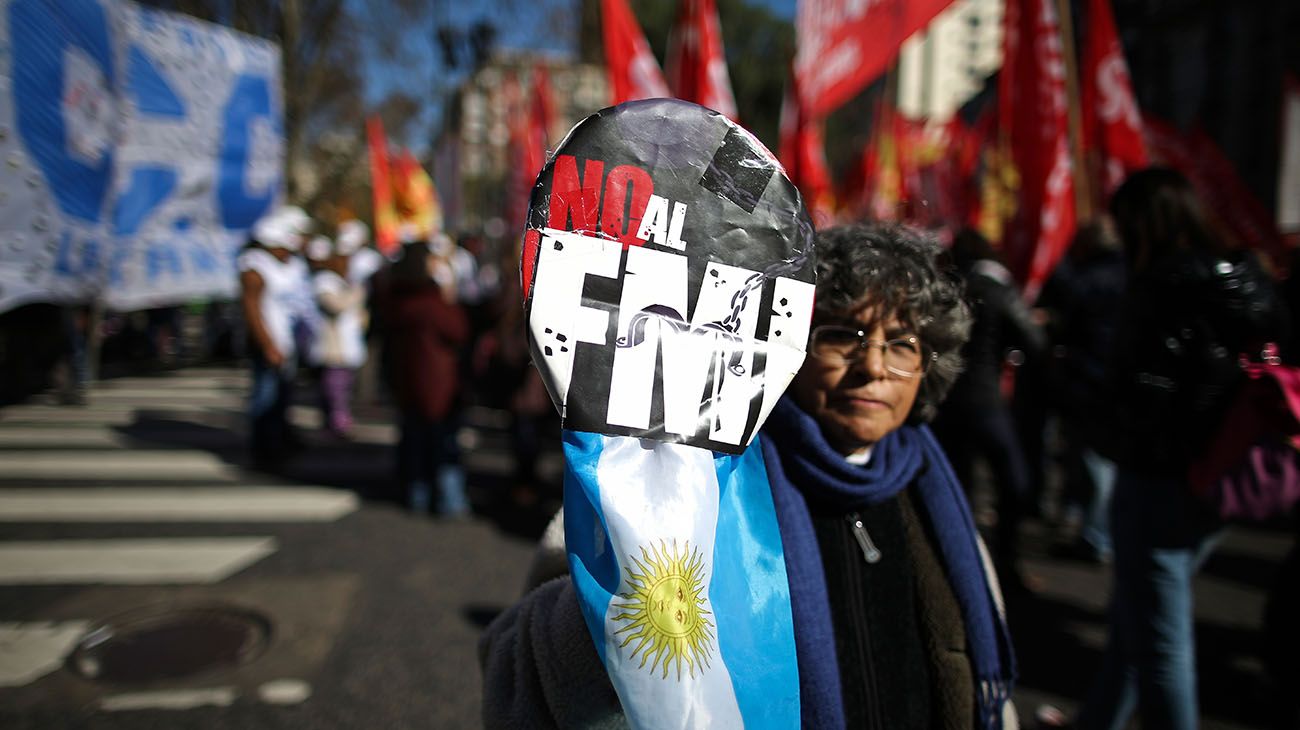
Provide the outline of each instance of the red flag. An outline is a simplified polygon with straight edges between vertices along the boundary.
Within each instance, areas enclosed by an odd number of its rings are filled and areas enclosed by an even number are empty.
[[[374,216],[374,234],[376,245],[379,251],[387,255],[394,251],[398,244],[398,232],[399,222],[395,207],[387,144],[381,120],[376,116],[371,116],[367,121],[367,125],[372,181]]]
[[[851,98],[883,73],[906,39],[929,23],[952,0],[799,0],[796,18],[796,45],[795,71],[799,79],[803,108],[812,116],[824,116]]]
[[[525,228],[531,190],[541,169],[545,164],[549,133],[553,117],[553,105],[548,73],[542,65],[536,65],[532,73],[532,91],[526,101],[521,101],[517,83],[513,78],[509,80],[507,94],[512,96],[516,111],[511,131],[512,159],[513,170],[510,181],[507,198],[507,220],[515,231]]]
[[[666,83],[642,31],[626,0],[601,0],[603,36],[608,77],[612,97],[611,104],[617,104],[632,100],[670,96]]]
[[[729,78],[717,10],[713,0],[682,0],[676,22],[669,39],[666,63],[669,88],[677,98],[694,102],[714,110],[735,121],[737,117],[736,105]]]
[[[832,224],[834,219],[834,198],[831,185],[831,179],[824,150],[822,121],[810,119],[800,108],[795,80],[792,75],[784,95],[780,119],[780,134],[778,158],[786,170],[787,175],[800,191],[817,227],[822,227]]]
[[[1004,18],[1004,66],[999,81],[1000,124],[1011,143],[1011,153],[1020,178],[1019,207],[1003,246],[1009,268],[1024,282],[1026,298],[1032,300],[1068,247],[1076,225],[1075,195],[1069,142],[1066,71],[1055,0],[1008,0]]]
[[[442,212],[433,180],[415,157],[408,150],[402,150],[390,169],[395,207],[401,224],[412,224],[422,237],[429,238],[443,228]]]
[[[1083,113],[1083,137],[1085,154],[1095,165],[1093,179],[1100,179],[1103,194],[1109,197],[1128,174],[1148,166],[1148,156],[1142,133],[1142,123],[1132,88],[1129,72],[1117,34],[1109,0],[1090,0],[1087,37],[1085,44],[1081,77],[1081,106]]]

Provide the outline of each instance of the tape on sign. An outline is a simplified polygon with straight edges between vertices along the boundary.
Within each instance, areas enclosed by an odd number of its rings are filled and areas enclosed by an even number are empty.
[[[530,349],[567,429],[682,443],[737,454],[748,445],[802,363],[812,313],[814,282],[814,229],[799,194],[771,153],[749,133],[715,112],[685,101],[659,99],[633,102],[600,111],[575,126],[542,171],[533,190],[521,265]]]

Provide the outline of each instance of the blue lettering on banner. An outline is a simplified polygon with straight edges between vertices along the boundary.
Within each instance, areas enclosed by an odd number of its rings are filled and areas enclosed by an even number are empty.
[[[184,118],[186,114],[185,106],[161,73],[137,46],[131,46],[128,56],[127,89],[137,108],[141,113],[165,117]]]
[[[146,278],[149,282],[153,283],[163,275],[169,273],[179,277],[183,272],[182,262],[175,248],[168,243],[160,242],[152,242],[145,251]]]
[[[279,118],[272,114],[270,85],[265,77],[241,75],[236,80],[223,114],[222,137],[217,162],[217,195],[220,220],[225,229],[243,230],[248,228],[270,208],[279,183],[268,185],[265,193],[249,195],[247,177],[253,151],[252,138],[253,123],[261,117],[270,123],[277,137],[281,131]]]
[[[150,213],[169,197],[177,185],[178,177],[174,170],[163,168],[143,167],[132,170],[130,180],[124,193],[118,198],[113,215],[113,231],[115,235],[125,236],[134,235],[147,219]]]
[[[9,33],[12,49],[13,94],[17,129],[28,152],[45,178],[49,191],[65,214],[86,221],[98,221],[112,180],[113,162],[112,145],[107,145],[90,161],[85,153],[77,157],[68,146],[69,135],[63,107],[66,94],[76,90],[67,88],[68,58],[73,51],[95,66],[107,89],[113,89],[115,77],[106,13],[99,3],[92,0],[61,0],[58,4],[40,0],[16,0],[9,8]],[[92,102],[91,114],[113,115],[114,110],[99,108]]]

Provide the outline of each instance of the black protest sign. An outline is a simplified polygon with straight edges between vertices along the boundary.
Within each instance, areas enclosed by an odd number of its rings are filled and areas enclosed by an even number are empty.
[[[813,302],[814,230],[800,197],[772,155],[746,131],[715,112],[687,102],[657,98],[603,110],[576,125],[554,153],[532,191],[522,264],[530,345],[534,360],[567,428],[616,435],[630,435],[736,453],[745,448],[803,361]]]

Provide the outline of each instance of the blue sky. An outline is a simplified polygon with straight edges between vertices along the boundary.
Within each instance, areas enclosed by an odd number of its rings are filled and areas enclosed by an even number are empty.
[[[448,25],[464,31],[480,20],[487,20],[498,28],[497,48],[571,56],[575,51],[577,28],[577,0],[482,0],[467,2],[441,0],[435,3],[434,17],[422,27],[406,28],[397,39],[406,63],[379,62],[372,57],[367,63],[367,102],[373,104],[396,88],[431,99],[424,116],[415,126],[409,143],[417,150],[422,152],[434,128],[441,118],[443,99],[464,80],[466,68],[449,69],[444,66],[441,53],[433,38],[435,23]],[[765,6],[786,17],[793,17],[796,0],[748,0],[753,4]],[[365,19],[365,0],[350,0],[357,18]]]

